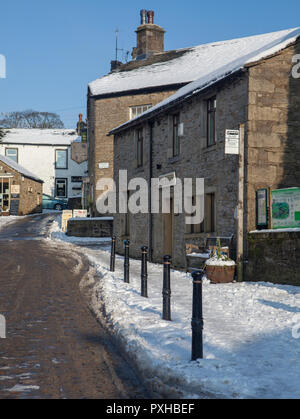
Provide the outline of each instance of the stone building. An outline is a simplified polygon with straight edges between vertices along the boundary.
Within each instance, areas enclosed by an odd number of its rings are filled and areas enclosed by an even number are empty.
[[[29,171],[5,156],[0,155],[0,216],[17,215],[24,215],[42,212],[43,181]]]
[[[137,44],[132,53],[133,60],[125,64],[116,61],[112,61],[112,71],[107,75],[88,84],[88,121],[89,143],[89,175],[91,199],[94,203],[94,212],[96,215],[96,199],[101,195],[101,191],[97,191],[97,183],[101,178],[113,178],[114,147],[113,138],[107,135],[114,128],[136,117],[145,110],[159,103],[173,94],[182,87],[198,78],[198,67],[203,64],[201,54],[202,46],[169,51],[164,51],[164,39],[165,33],[164,29],[154,23],[154,12],[141,11],[141,24],[137,29]]]
[[[165,253],[172,255],[174,266],[185,267],[185,252],[187,243],[203,243],[208,236],[233,236],[236,243],[238,222],[242,225],[244,234],[243,246],[245,256],[247,251],[246,233],[256,229],[256,191],[261,188],[275,188],[295,187],[300,185],[299,159],[300,155],[300,77],[295,66],[295,57],[300,51],[300,28],[263,35],[205,45],[198,51],[201,64],[198,68],[198,80],[182,88],[172,96],[145,112],[137,118],[110,131],[114,138],[114,178],[118,186],[119,170],[128,170],[128,182],[135,177],[143,178],[149,183],[150,179],[168,176],[174,179],[205,178],[205,210],[204,221],[198,225],[186,225],[185,213],[179,213],[173,208],[169,214],[122,214],[117,211],[114,224],[114,233],[117,237],[117,251],[123,252],[123,240],[128,237],[131,242],[131,256],[140,257],[140,246],[147,245],[152,251],[152,260],[160,263]],[[237,211],[239,204],[239,155],[225,154],[225,133],[227,129],[244,131],[244,151],[243,194],[244,208],[242,214]],[[197,196],[190,196],[191,203]],[[131,191],[125,199],[131,199]]]

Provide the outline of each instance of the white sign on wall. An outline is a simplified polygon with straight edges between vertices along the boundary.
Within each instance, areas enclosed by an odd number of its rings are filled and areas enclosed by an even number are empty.
[[[225,139],[225,154],[232,154],[239,155],[239,144],[240,134],[239,130],[226,130]]]
[[[107,161],[107,163],[105,162],[103,163],[99,163],[98,167],[100,168],[98,169],[107,169],[111,166],[110,165]]]
[[[74,210],[73,213],[73,218],[87,218],[87,210]]]

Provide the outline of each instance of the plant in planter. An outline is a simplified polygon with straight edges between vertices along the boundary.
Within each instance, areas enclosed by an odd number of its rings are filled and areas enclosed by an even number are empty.
[[[229,258],[228,254],[224,253],[219,240],[218,243],[218,248],[206,262],[206,274],[208,279],[213,283],[228,283],[233,282],[234,279],[236,263]]]

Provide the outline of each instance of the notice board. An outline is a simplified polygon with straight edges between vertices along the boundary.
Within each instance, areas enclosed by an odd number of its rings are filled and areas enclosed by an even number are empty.
[[[300,188],[288,188],[290,189],[272,190],[272,228],[276,229],[293,228],[300,228]]]

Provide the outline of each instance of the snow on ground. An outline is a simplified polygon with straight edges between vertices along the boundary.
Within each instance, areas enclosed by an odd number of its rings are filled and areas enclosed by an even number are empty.
[[[123,280],[123,257],[117,257],[115,274],[109,272],[110,248],[96,250],[76,248],[85,253],[96,268],[99,278],[95,280],[92,292],[92,307],[99,316],[104,304],[107,324],[119,339],[128,355],[132,358],[149,384],[164,394],[179,395],[190,398],[203,397],[252,398],[300,398],[300,339],[296,339],[300,330],[300,287],[262,283],[239,283],[212,285],[205,279],[203,289],[204,327],[204,359],[194,362],[190,361],[191,351],[192,282],[189,274],[172,271],[172,323],[161,320],[162,304],[162,265],[149,264],[149,276],[148,281],[149,299],[140,297],[140,261],[131,260],[131,284],[125,284]],[[53,240],[58,237],[52,234]]]
[[[99,238],[83,237],[79,237],[67,236],[61,229],[61,214],[56,221],[54,221],[50,229],[49,234],[51,235],[52,239],[66,242],[74,244],[93,245],[109,243],[111,242],[111,238]]]
[[[2,227],[19,219],[23,217],[12,216],[8,216],[8,217],[1,216],[0,219],[0,231]]]

